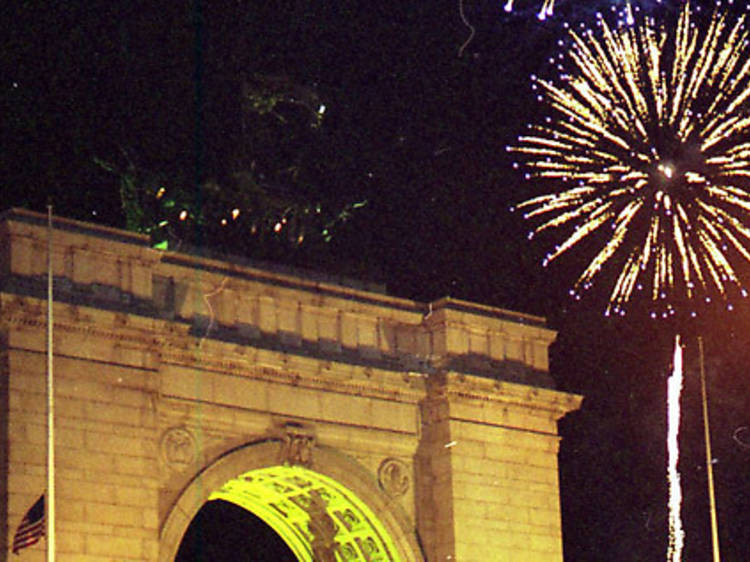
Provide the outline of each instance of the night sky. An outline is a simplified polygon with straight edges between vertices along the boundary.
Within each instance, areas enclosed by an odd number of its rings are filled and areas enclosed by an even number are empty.
[[[573,255],[546,269],[539,265],[546,247],[527,241],[528,224],[509,208],[535,193],[533,183],[523,181],[505,150],[525,127],[547,114],[530,89],[529,75],[549,73],[548,59],[557,54],[565,20],[591,22],[595,12],[621,2],[558,0],[559,15],[543,23],[535,19],[536,1],[518,0],[515,14],[502,12],[502,1],[464,1],[464,15],[475,33],[461,19],[458,2],[433,1],[250,2],[222,0],[207,2],[18,2],[3,4],[0,58],[0,190],[2,207],[22,206],[43,212],[50,196],[58,215],[124,227],[119,177],[96,163],[98,159],[131,169],[214,213],[234,205],[227,191],[208,189],[208,184],[229,186],[238,172],[246,171],[273,192],[324,202],[331,208],[356,201],[368,202],[335,228],[330,243],[311,236],[299,245],[248,235],[247,223],[222,230],[214,222],[175,224],[173,236],[227,253],[283,262],[386,284],[390,294],[424,301],[449,296],[545,316],[559,335],[551,351],[551,373],[559,389],[586,395],[583,409],[561,421],[561,485],[565,558],[570,561],[663,560],[666,550],[665,394],[675,330],[686,337],[687,369],[681,437],[687,560],[709,560],[710,546],[696,336],[704,336],[713,441],[716,488],[723,560],[745,560],[750,547],[750,315],[748,304],[737,303],[733,312],[707,311],[700,321],[682,324],[650,320],[647,302],[636,302],[626,318],[604,318],[605,287],[576,303],[567,294],[587,255]],[[294,88],[301,103],[280,104],[278,115],[252,113],[242,92],[260,83]],[[326,108],[318,127],[306,122],[322,103]],[[639,2],[652,11],[655,2]]]

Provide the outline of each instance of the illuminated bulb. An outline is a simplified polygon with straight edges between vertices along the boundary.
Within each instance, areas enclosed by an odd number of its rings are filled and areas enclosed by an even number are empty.
[[[274,227],[274,232],[278,233],[279,232],[280,232],[282,228],[282,224],[281,222],[277,222]]]
[[[231,213],[233,221],[234,220],[236,220],[240,214],[240,210],[238,208],[234,208]]]
[[[224,226],[228,225],[227,224],[227,219],[223,218],[221,221],[221,225]]]
[[[160,187],[157,192],[156,195],[156,199],[160,199],[164,194],[166,190],[165,189],[164,187]]]
[[[179,220],[182,221],[186,220],[188,216],[188,211],[186,210],[182,210],[179,215]]]

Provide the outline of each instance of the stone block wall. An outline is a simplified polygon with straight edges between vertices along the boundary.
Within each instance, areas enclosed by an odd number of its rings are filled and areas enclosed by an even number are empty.
[[[158,498],[155,403],[156,379],[147,354],[121,353],[126,337],[115,314],[99,311],[88,311],[83,315],[72,307],[61,305],[55,307],[55,420],[57,560],[152,560],[158,551],[158,521],[154,508]],[[7,548],[12,540],[12,534],[26,511],[46,487],[46,363],[45,312],[41,302],[20,301],[2,293],[1,307],[7,346],[2,376],[7,379],[7,426],[3,428],[8,457],[6,509]],[[41,552],[24,552],[25,559],[43,559]]]

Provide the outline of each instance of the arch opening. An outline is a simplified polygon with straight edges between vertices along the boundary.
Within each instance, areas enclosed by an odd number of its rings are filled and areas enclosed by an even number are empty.
[[[202,509],[218,502],[226,502],[250,512],[277,534],[299,562],[340,562],[359,561],[396,562],[400,560],[395,544],[383,525],[369,507],[350,490],[336,480],[301,466],[293,465],[280,465],[250,470],[226,482],[210,494]]]
[[[261,519],[252,513],[241,507],[223,500],[213,500],[205,502],[188,526],[179,546],[174,562],[297,562],[297,558],[280,536]]]

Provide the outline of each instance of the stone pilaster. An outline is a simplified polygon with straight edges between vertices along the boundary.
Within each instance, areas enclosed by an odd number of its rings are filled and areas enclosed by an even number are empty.
[[[561,416],[579,406],[580,397],[555,391],[449,372],[431,376],[428,383],[427,396],[421,403],[422,430],[418,456],[418,526],[429,560],[562,561],[562,549],[557,457],[559,440],[556,423]]]

